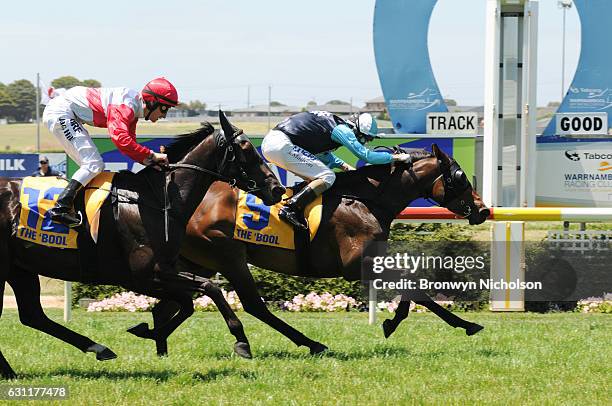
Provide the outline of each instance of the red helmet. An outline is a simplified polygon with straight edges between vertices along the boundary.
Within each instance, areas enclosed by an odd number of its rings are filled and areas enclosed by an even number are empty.
[[[161,104],[173,107],[177,106],[178,102],[178,93],[175,87],[166,78],[161,77],[152,80],[146,84],[141,93],[143,99],[147,104],[149,106],[153,106],[157,104]]]

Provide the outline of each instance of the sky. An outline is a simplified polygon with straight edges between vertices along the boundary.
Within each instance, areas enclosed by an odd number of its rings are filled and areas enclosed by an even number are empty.
[[[27,1],[5,2],[0,13],[0,82],[6,83],[25,78],[35,83],[37,71],[46,85],[59,76],[72,75],[82,80],[92,78],[100,81],[103,86],[124,86],[140,89],[149,79],[164,75],[177,86],[182,101],[201,100],[211,107],[234,108],[267,103],[270,87],[272,100],[301,107],[311,100],[321,103],[334,99],[349,101],[360,108],[365,101],[381,95],[372,42],[373,16],[376,0],[182,0],[178,2],[112,0],[93,2],[56,0],[32,3]],[[485,0],[439,0],[433,12],[429,33],[430,58],[441,91],[445,98],[453,98],[463,105],[481,105],[484,97],[484,64]],[[557,0],[540,0],[538,76],[538,106],[561,98],[562,11],[557,7]],[[567,12],[566,51],[566,88],[573,77],[579,54],[580,26],[575,7]]]

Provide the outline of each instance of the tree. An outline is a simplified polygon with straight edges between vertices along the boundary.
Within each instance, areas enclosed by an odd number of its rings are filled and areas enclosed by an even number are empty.
[[[350,105],[350,103],[344,101],[338,100],[335,99],[335,100],[328,101],[326,104],[333,105]]]
[[[11,116],[14,112],[16,105],[11,97],[9,93],[6,85],[0,83],[0,117],[4,117]]]
[[[20,121],[22,122],[29,121],[33,116],[36,106],[36,89],[30,81],[23,79],[11,83],[7,87],[8,94],[15,104],[13,115],[16,121]]]
[[[98,88],[102,87],[101,83],[99,81],[92,79],[87,79],[82,81],[82,86],[93,88]]]
[[[286,106],[286,105],[280,102],[276,101],[271,101],[270,104],[271,107],[279,107]]]
[[[203,110],[206,109],[206,103],[204,103],[198,100],[193,100],[189,102],[189,107],[190,109],[195,111],[199,110]]]
[[[452,99],[444,99],[445,104],[448,106],[457,106],[457,104],[456,100]]]
[[[82,83],[76,77],[72,76],[63,76],[56,79],[51,82],[51,86],[57,89],[58,88],[62,88],[69,89],[73,87],[82,85]]]

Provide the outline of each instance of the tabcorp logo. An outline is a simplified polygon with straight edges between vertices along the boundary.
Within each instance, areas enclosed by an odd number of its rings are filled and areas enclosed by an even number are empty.
[[[566,158],[572,161],[579,161],[580,159],[578,152],[574,151],[565,151],[565,154]]]
[[[605,171],[612,170],[612,165],[607,161],[602,161],[600,164],[600,168],[599,166],[598,171]]]

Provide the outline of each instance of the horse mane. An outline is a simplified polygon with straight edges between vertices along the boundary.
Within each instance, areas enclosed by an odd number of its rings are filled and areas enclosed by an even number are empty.
[[[175,163],[183,159],[185,155],[198,145],[205,139],[214,132],[214,128],[210,123],[206,122],[198,129],[190,133],[182,135],[178,135],[175,141],[174,141],[166,147],[166,153],[170,163]]]
[[[383,164],[379,165],[366,165],[356,169],[355,171],[343,172],[337,174],[338,179],[342,178],[357,177],[368,177],[370,176],[377,177],[376,175],[380,173],[388,174],[390,173],[389,168],[392,164]],[[411,148],[407,149],[396,146],[392,148],[388,147],[379,147],[379,149],[383,149],[391,153],[406,153],[411,155],[413,163],[423,159],[430,158],[434,156],[431,152],[423,149],[413,149]]]
[[[373,188],[371,192],[375,192],[376,188],[371,185],[369,179],[374,179],[378,181],[382,181],[387,178],[391,173],[390,168],[392,164],[381,164],[379,165],[369,165],[363,166],[353,171],[337,173],[336,181],[330,190],[334,190],[333,194],[343,193],[354,194],[361,190]],[[435,155],[423,149],[405,149],[398,146],[392,147],[378,147],[384,149],[391,153],[406,153],[411,155],[413,163],[423,159],[430,158]]]

